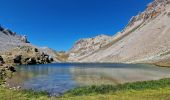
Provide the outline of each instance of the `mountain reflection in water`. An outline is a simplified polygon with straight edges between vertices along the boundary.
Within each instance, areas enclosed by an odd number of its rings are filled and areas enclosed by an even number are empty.
[[[46,91],[52,95],[58,95],[62,94],[67,91],[76,87],[88,85],[112,84],[113,85],[122,83],[139,81],[150,80],[155,80],[163,78],[170,78],[170,69],[168,68],[157,67],[152,65],[138,64],[106,64],[108,63],[102,64],[76,64],[62,63],[58,63],[56,64],[37,65],[27,66],[19,66],[17,67],[17,71],[14,76],[10,79],[7,80],[7,86],[10,87],[14,87],[21,86],[23,90],[24,89],[32,89],[38,91]]]

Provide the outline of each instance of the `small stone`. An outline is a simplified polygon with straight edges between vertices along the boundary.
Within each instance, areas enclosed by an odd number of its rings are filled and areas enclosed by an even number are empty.
[[[167,16],[170,17],[170,12],[168,12]]]
[[[33,51],[38,52],[38,49],[36,48],[33,49],[35,50]]]
[[[17,86],[17,89],[21,89],[21,86]]]
[[[0,57],[0,65],[4,64],[5,63],[1,55]]]
[[[16,69],[12,66],[11,65],[8,69],[12,72],[16,72]]]

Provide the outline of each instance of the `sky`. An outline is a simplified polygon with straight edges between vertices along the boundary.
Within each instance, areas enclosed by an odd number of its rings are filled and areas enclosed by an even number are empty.
[[[59,51],[63,50],[66,51],[70,49],[76,41],[82,38],[87,38],[96,36],[102,34],[111,35],[111,36],[120,31],[126,26],[132,16],[134,16],[145,9],[147,4],[153,0],[0,0],[0,24],[5,27],[10,29],[18,33],[18,34],[22,34],[27,35],[30,42],[38,46],[46,46],[54,49]]]

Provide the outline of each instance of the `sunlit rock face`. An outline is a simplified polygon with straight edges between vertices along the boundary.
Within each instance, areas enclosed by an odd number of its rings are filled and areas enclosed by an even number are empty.
[[[82,59],[87,56],[95,52],[100,49],[101,49],[105,46],[109,44],[112,40],[112,37],[110,36],[104,35],[100,35],[98,36],[97,36],[93,38],[79,39],[81,40],[77,41],[73,47],[69,52],[69,56],[68,61],[80,61],[78,60]]]
[[[0,49],[1,53],[3,51],[9,50],[16,47],[20,45],[30,45],[28,41],[26,36],[18,35],[14,32],[11,31],[11,30],[4,28],[1,26],[0,27]]]
[[[79,41],[83,43],[77,43],[80,45],[76,45],[72,48],[79,48],[77,49],[72,49],[76,51],[76,52],[71,53],[70,59],[74,59],[75,61],[84,62],[101,62],[128,63],[152,63],[163,66],[170,66],[170,32],[170,16],[170,1],[168,0],[154,0],[152,3],[148,4],[146,9],[142,12],[137,15],[132,17],[128,24],[122,31],[118,32],[115,36],[111,37],[110,41],[106,43],[108,45],[103,48],[99,48],[95,51],[94,49],[86,49],[87,46],[83,40]],[[90,52],[90,50],[94,51],[96,52]],[[86,55],[82,57],[79,56],[82,55]]]

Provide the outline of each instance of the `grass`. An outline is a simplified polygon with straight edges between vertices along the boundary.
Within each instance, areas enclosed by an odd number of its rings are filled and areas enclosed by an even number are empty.
[[[114,86],[115,85],[107,85],[93,86],[89,86],[77,88],[69,91],[64,95],[71,96],[78,96],[87,95],[106,94],[118,92],[127,91],[133,90],[137,91],[141,91],[146,89],[150,89],[150,90],[162,88],[169,87],[170,89],[170,79],[161,79],[163,80],[149,81],[139,82],[131,83],[127,83],[122,85],[118,85]]]
[[[5,88],[1,86],[0,87],[0,100],[48,100],[49,98],[47,93],[45,92],[35,92],[31,90],[12,90]]]
[[[62,100],[170,100],[170,88],[162,88],[158,89],[154,89],[154,90],[149,89],[138,91],[136,90],[122,91],[117,92],[108,94],[104,94],[90,95],[84,96],[86,95],[82,96],[75,96],[63,97],[59,99]]]
[[[108,85],[92,86],[80,87],[69,91],[62,96],[57,98],[58,97],[48,97],[48,94],[44,92],[35,92],[31,90],[18,90],[20,91],[15,90],[11,90],[4,88],[0,86],[0,100],[170,100],[170,79],[163,79],[161,80],[154,81],[150,81],[131,83],[125,83],[127,84],[112,86],[114,85]]]

